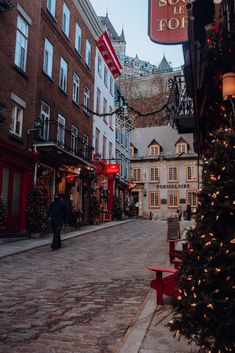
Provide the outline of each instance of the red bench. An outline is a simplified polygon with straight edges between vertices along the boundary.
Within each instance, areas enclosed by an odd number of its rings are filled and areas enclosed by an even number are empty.
[[[156,290],[156,299],[157,305],[163,305],[163,294],[167,295],[168,296],[173,296],[177,297],[179,294],[179,292],[177,288],[177,284],[175,279],[175,275],[177,271],[177,269],[173,268],[167,268],[159,266],[155,267],[148,267],[148,269],[156,273],[156,278],[150,282],[151,289],[152,288]],[[168,273],[167,275],[163,277],[163,273]]]
[[[168,241],[169,245],[169,251],[170,263],[174,263],[172,262],[176,259],[174,258],[179,258],[179,260],[182,256],[182,253],[186,251],[188,251],[188,242],[184,240],[177,240],[179,241],[174,240],[170,240]],[[176,244],[179,243],[182,245],[182,250],[177,250],[176,248]]]

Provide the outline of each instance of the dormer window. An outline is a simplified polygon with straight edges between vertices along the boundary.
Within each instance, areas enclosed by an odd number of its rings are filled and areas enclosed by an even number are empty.
[[[150,145],[149,148],[149,155],[152,156],[159,156],[160,152],[160,146],[157,144],[153,144],[155,145]]]
[[[132,146],[130,146],[130,157],[134,157],[134,147]]]
[[[181,138],[176,142],[175,147],[176,145],[176,154],[187,154],[188,152],[188,143],[182,138]]]

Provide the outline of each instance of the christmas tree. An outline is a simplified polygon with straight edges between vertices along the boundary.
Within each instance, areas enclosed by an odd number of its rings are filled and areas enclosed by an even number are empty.
[[[26,222],[30,231],[33,232],[40,232],[44,229],[46,228],[47,218],[47,200],[45,195],[40,187],[36,185],[33,185],[29,191],[29,192],[27,196],[26,215]]]
[[[173,319],[168,325],[171,331],[174,331],[176,336],[185,336],[190,342],[195,341],[205,352],[216,353],[234,352],[235,305],[234,300],[235,285],[234,281],[235,267],[235,254],[234,250],[235,242],[235,163],[235,135],[232,129],[221,129],[213,134],[204,157],[204,168],[202,188],[199,192],[198,198],[199,202],[196,214],[196,227],[188,231],[187,237],[191,250],[185,253],[177,275],[180,294],[175,304]]]
[[[1,194],[0,195],[0,226],[4,226],[6,224],[7,218],[7,209],[5,205]]]

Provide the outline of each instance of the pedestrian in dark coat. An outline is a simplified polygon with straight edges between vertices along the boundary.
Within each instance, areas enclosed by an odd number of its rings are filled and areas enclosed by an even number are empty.
[[[187,220],[191,220],[192,212],[191,207],[188,203],[186,210],[186,218]]]
[[[48,211],[48,216],[50,220],[53,233],[53,238],[52,242],[51,247],[53,250],[61,248],[61,237],[60,233],[63,225],[66,221],[67,217],[67,211],[66,206],[64,201],[60,199],[59,195],[56,194],[54,197],[54,201],[50,204]]]

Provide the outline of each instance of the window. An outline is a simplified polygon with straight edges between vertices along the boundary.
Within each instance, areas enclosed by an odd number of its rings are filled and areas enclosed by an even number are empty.
[[[21,137],[22,135],[23,116],[23,109],[18,106],[16,106],[13,108],[12,115],[12,119],[11,123],[10,132],[11,132],[16,135]]]
[[[101,55],[98,55],[97,62],[97,70],[100,76],[101,78],[102,76],[102,60],[100,56]]]
[[[78,128],[76,126],[72,125],[71,130],[71,151],[73,154],[77,154],[78,138]]]
[[[134,157],[134,148],[132,145],[130,148],[130,157]]]
[[[56,0],[47,0],[47,8],[51,15],[55,18],[56,2]]]
[[[66,61],[61,57],[60,66],[60,81],[59,85],[61,89],[65,92],[67,91],[67,79],[68,65]]]
[[[178,143],[176,146],[176,153],[179,154],[187,153],[187,144],[185,143]]]
[[[88,160],[89,156],[89,152],[88,143],[89,139],[88,141],[88,136],[85,134],[83,134],[83,158],[86,160]]]
[[[174,181],[178,181],[178,171],[177,167],[168,167],[168,182]]]
[[[97,91],[96,104],[96,111],[99,115],[101,111],[101,105],[100,107],[101,99],[101,92],[97,87]]]
[[[157,182],[155,181],[159,182],[159,167],[151,167],[150,170],[150,182]]]
[[[149,197],[149,204],[150,208],[159,208],[160,206],[160,193],[158,192],[150,192]]]
[[[90,103],[90,91],[88,87],[86,86],[85,85],[84,94],[84,109],[85,113],[89,115]]]
[[[81,38],[82,34],[81,27],[77,24],[79,23],[76,23],[75,32],[75,48],[78,53],[81,54]]]
[[[140,168],[133,168],[132,171],[132,177],[134,181],[140,181],[141,180],[140,175]]]
[[[102,153],[102,158],[105,159],[106,159],[106,140],[107,140],[105,136],[103,136],[103,140]]]
[[[158,145],[151,145],[149,148],[149,154],[152,156],[158,156],[160,153],[160,146]]]
[[[15,63],[21,70],[26,71],[26,60],[27,54],[28,34],[28,26],[26,22],[19,16],[18,15],[17,22],[16,42],[15,55]]]
[[[171,190],[173,191],[168,191],[168,207],[170,208],[174,208],[178,207],[179,201],[179,196],[178,191],[175,191]]]
[[[54,48],[51,42],[46,38],[45,40],[44,49],[44,58],[43,69],[44,73],[48,75],[51,79],[52,78],[53,60],[53,50]]]
[[[104,67],[104,83],[107,88],[108,85],[108,71],[106,67]]]
[[[112,76],[110,74],[110,88],[109,86],[110,93],[113,97],[114,94],[114,80]]]
[[[57,123],[57,144],[62,147],[64,147],[65,135],[65,118],[61,115],[59,113]]]
[[[109,115],[109,125],[110,129],[113,129],[113,119],[112,112],[113,110],[111,106],[109,108],[110,117]]]
[[[196,181],[197,179],[197,169],[195,165],[191,165],[193,166],[187,166],[186,169],[186,180],[189,181]]]
[[[197,200],[198,202],[197,195],[197,191],[194,191],[190,190],[192,191],[187,191],[187,204],[191,205],[191,207],[197,207]]]
[[[103,102],[103,113],[106,114],[107,112],[107,101],[104,97]],[[105,116],[104,115],[103,120],[107,125],[107,116]]]
[[[86,47],[85,58],[85,62],[89,68],[90,66],[91,68],[91,45],[89,41],[87,39],[86,41]]]
[[[74,72],[73,79],[73,98],[72,98],[75,103],[78,104],[79,104],[79,100],[80,86],[80,80],[79,76],[75,73]]]
[[[40,115],[42,122],[42,127],[40,131],[40,137],[47,141],[49,140],[49,133],[50,115],[50,106],[44,102],[42,100],[41,107],[41,115]]]
[[[62,30],[67,37],[69,37],[70,25],[70,11],[68,7],[64,2],[63,4],[63,9],[62,26]]]
[[[99,154],[100,148],[100,130],[96,128],[95,135],[95,153]]]
[[[113,146],[111,142],[109,142],[109,159],[111,160],[113,157],[112,152]]]

